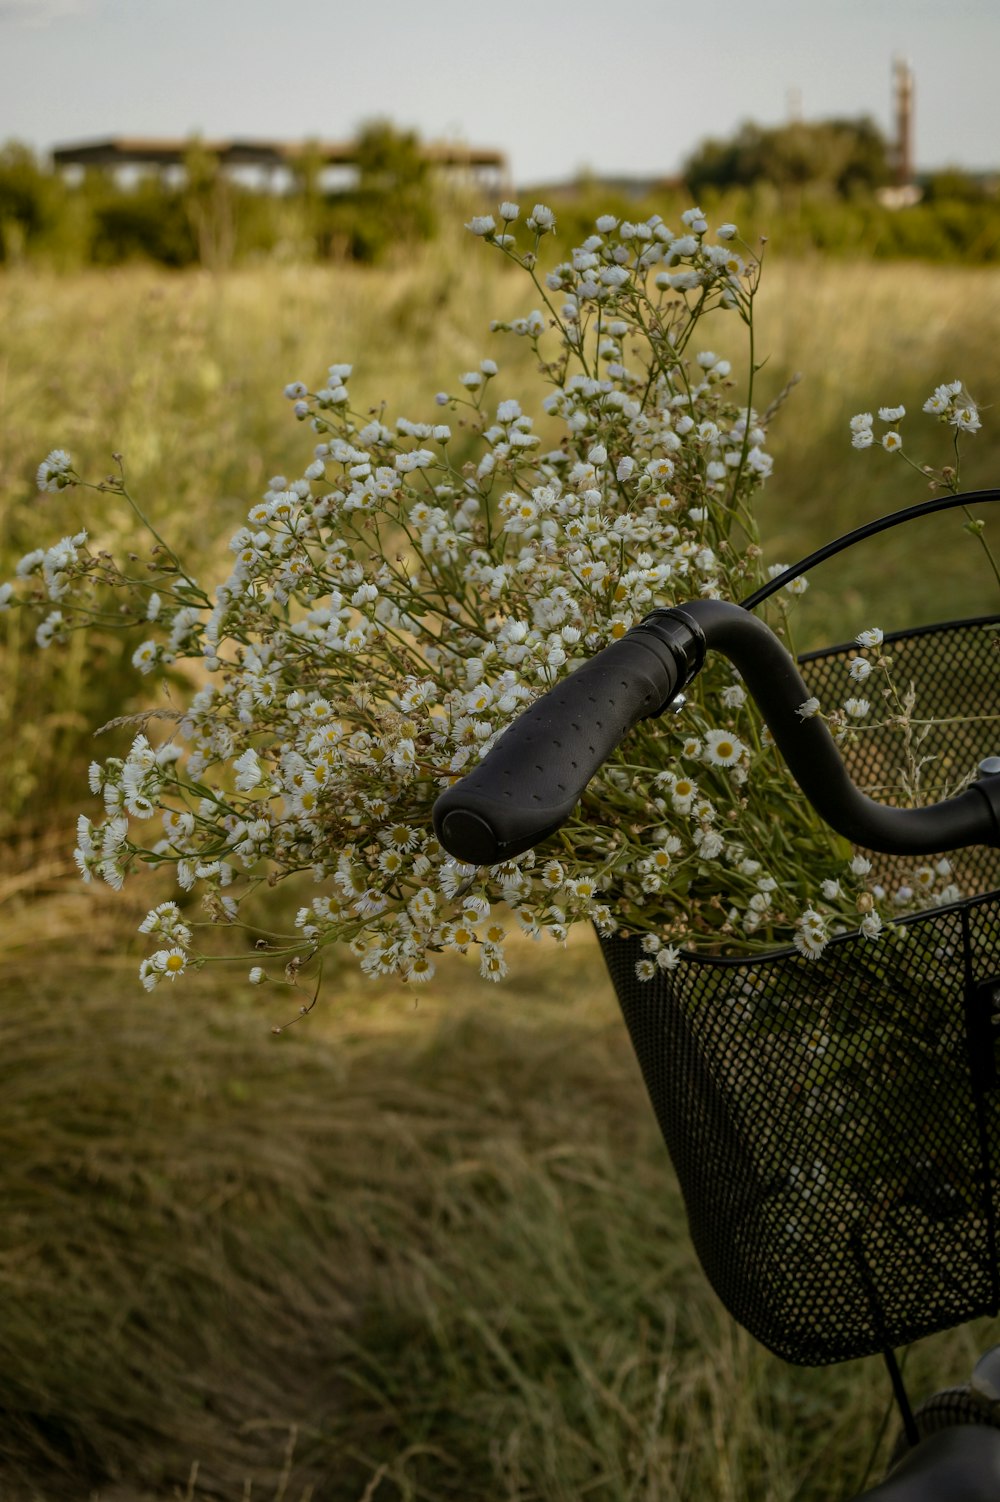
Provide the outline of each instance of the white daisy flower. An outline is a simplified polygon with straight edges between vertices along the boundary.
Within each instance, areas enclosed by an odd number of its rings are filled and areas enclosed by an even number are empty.
[[[828,936],[826,930],[826,922],[822,915],[810,908],[805,911],[797,921],[796,931],[793,942],[797,950],[808,958],[812,959],[820,957],[828,942]]]
[[[857,645],[866,648],[873,649],[882,645],[884,638],[883,631],[879,628],[869,628],[859,632],[855,639]]]
[[[863,936],[870,939],[876,939],[882,931],[883,925],[881,917],[876,912],[870,912],[861,920],[860,931]]]
[[[57,449],[50,452],[38,468],[36,480],[38,490],[42,492],[56,492],[75,483],[71,477],[72,461],[70,454],[66,450]]]
[[[746,752],[746,747],[737,737],[726,731],[714,729],[706,733],[704,741],[704,759],[712,765],[729,767],[735,765]]]
[[[256,751],[251,747],[235,760],[233,764],[236,774],[236,786],[241,791],[249,791],[258,785],[263,777],[263,770],[260,764]]]
[[[949,418],[950,423],[961,431],[973,433],[978,432],[981,428],[981,421],[979,417],[977,408],[973,403],[956,409]]]

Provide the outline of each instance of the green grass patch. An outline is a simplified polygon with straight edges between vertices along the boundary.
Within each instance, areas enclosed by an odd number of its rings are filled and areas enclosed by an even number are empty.
[[[0,1491],[13,1502],[136,1502],[150,1498],[475,1502],[631,1502],[700,1497],[822,1502],[851,1493],[878,1433],[887,1387],[877,1362],[809,1373],[781,1366],[733,1325],[706,1285],[686,1237],[682,1204],[594,943],[582,938],[565,951],[523,946],[520,982],[498,992],[456,962],[433,994],[379,991],[349,977],[333,987],[320,1012],[278,1038],[269,1029],[287,1020],[281,1000],[201,979],[151,998],[139,991],[132,962],[92,952],[119,943],[102,909],[91,911],[92,957],[79,956],[85,898],[35,907],[42,958],[8,943],[0,1168],[0,1301],[5,1312],[0,1387]],[[967,1370],[972,1336],[964,1332],[929,1343],[917,1392]]]

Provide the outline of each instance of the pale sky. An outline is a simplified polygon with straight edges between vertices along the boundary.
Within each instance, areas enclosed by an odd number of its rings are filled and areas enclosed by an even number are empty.
[[[727,135],[745,118],[776,125],[788,117],[790,98],[798,97],[804,119],[870,114],[891,133],[891,59],[909,58],[916,75],[916,166],[1000,166],[1000,0],[641,0],[268,0],[0,0],[0,142],[14,138],[39,148],[112,134],[344,140],[364,121],[381,115],[430,139],[450,139],[506,151],[516,184],[566,178],[584,167],[600,174],[668,175],[706,134]]]

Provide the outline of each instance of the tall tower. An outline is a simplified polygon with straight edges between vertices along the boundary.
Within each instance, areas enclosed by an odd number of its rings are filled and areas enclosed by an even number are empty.
[[[893,151],[895,184],[900,187],[911,185],[913,177],[913,129],[914,107],[914,80],[912,67],[908,60],[897,56],[893,62],[896,134]]]

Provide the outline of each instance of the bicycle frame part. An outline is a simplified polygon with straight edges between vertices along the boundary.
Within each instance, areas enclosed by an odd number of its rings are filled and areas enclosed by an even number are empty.
[[[855,1502],[996,1502],[1000,1494],[1000,1430],[974,1424],[964,1424],[944,1429],[927,1437],[909,1453],[880,1485],[865,1493]]]
[[[894,855],[926,856],[975,845],[1000,846],[1000,773],[985,774],[960,795],[925,808],[899,809],[874,802],[853,785],[826,722],[804,710],[810,695],[792,657],[770,629],[740,605],[700,598],[677,608],[656,610],[530,706],[499,739],[480,765],[439,797],[434,806],[434,829],[443,847],[456,858],[475,866],[495,865],[516,857],[555,832],[572,812],[590,780],[638,721],[662,714],[701,667],[708,650],[721,650],[736,666],[803,793],[832,828],[863,848]]]

